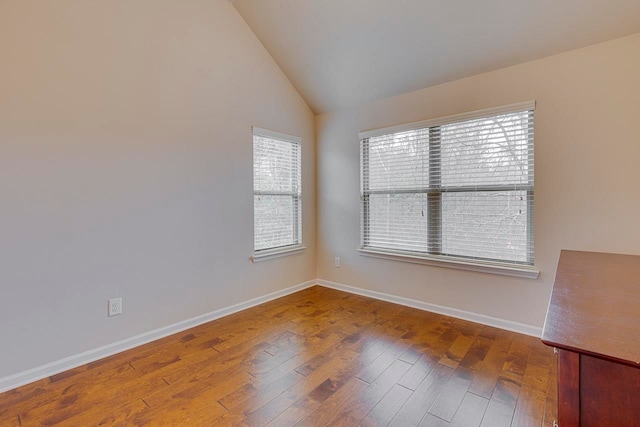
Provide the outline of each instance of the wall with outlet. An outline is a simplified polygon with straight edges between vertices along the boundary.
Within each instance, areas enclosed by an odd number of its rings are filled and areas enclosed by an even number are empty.
[[[107,313],[108,317],[111,317],[116,316],[122,314],[123,310],[122,299],[120,296],[119,298],[115,298],[111,299],[108,300],[108,306]]]
[[[182,2],[116,0],[105,2],[0,1],[0,196],[0,287],[4,304],[0,312],[0,378],[313,279],[315,274],[314,116],[228,0],[197,0]],[[306,253],[254,264],[249,261],[253,248],[252,125],[300,136],[303,140],[303,236]],[[107,317],[107,300],[121,296],[126,307],[119,316]]]

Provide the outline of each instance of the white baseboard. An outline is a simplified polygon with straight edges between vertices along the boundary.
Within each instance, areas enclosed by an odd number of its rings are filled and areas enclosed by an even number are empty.
[[[517,322],[502,319],[489,316],[425,302],[356,287],[324,280],[318,279],[317,284],[326,287],[393,303],[435,313],[453,317],[506,330],[536,337],[541,337],[542,332],[542,328]]]
[[[541,328],[516,322],[420,301],[324,280],[318,279],[309,281],[278,291],[227,307],[223,308],[135,336],[78,354],[8,376],[0,378],[0,393],[13,389],[18,387],[95,361],[142,345],[217,319],[302,290],[317,285],[326,287],[423,310],[466,320],[540,338],[542,332]]]
[[[13,389],[18,387],[74,368],[168,336],[246,309],[293,293],[307,288],[316,285],[317,280],[312,280],[294,286],[227,307],[223,308],[138,335],[78,354],[8,376],[0,378],[0,393]]]

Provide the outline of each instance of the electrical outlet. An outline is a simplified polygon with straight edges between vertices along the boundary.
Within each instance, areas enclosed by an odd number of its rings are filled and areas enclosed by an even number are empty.
[[[118,315],[122,314],[122,299],[120,296],[119,298],[109,299],[108,302],[108,315],[109,317]]]
[[[342,267],[341,266],[341,258],[336,256],[334,259],[334,266],[338,268]]]

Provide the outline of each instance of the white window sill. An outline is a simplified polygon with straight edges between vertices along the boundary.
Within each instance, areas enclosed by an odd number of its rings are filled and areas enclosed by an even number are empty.
[[[421,264],[449,268],[493,274],[510,276],[531,279],[537,279],[539,275],[539,271],[533,267],[523,266],[515,266],[479,261],[467,261],[442,257],[431,257],[415,255],[413,254],[361,248],[357,250],[364,256],[393,260],[404,262]]]
[[[262,251],[258,253],[254,253],[249,259],[254,263],[291,255],[298,254],[305,252],[306,247],[302,246],[295,246],[279,249]]]

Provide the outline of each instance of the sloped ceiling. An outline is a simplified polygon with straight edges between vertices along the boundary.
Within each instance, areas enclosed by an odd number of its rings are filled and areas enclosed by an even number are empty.
[[[640,31],[640,0],[235,0],[233,4],[315,113],[321,113],[403,93],[605,41]]]

